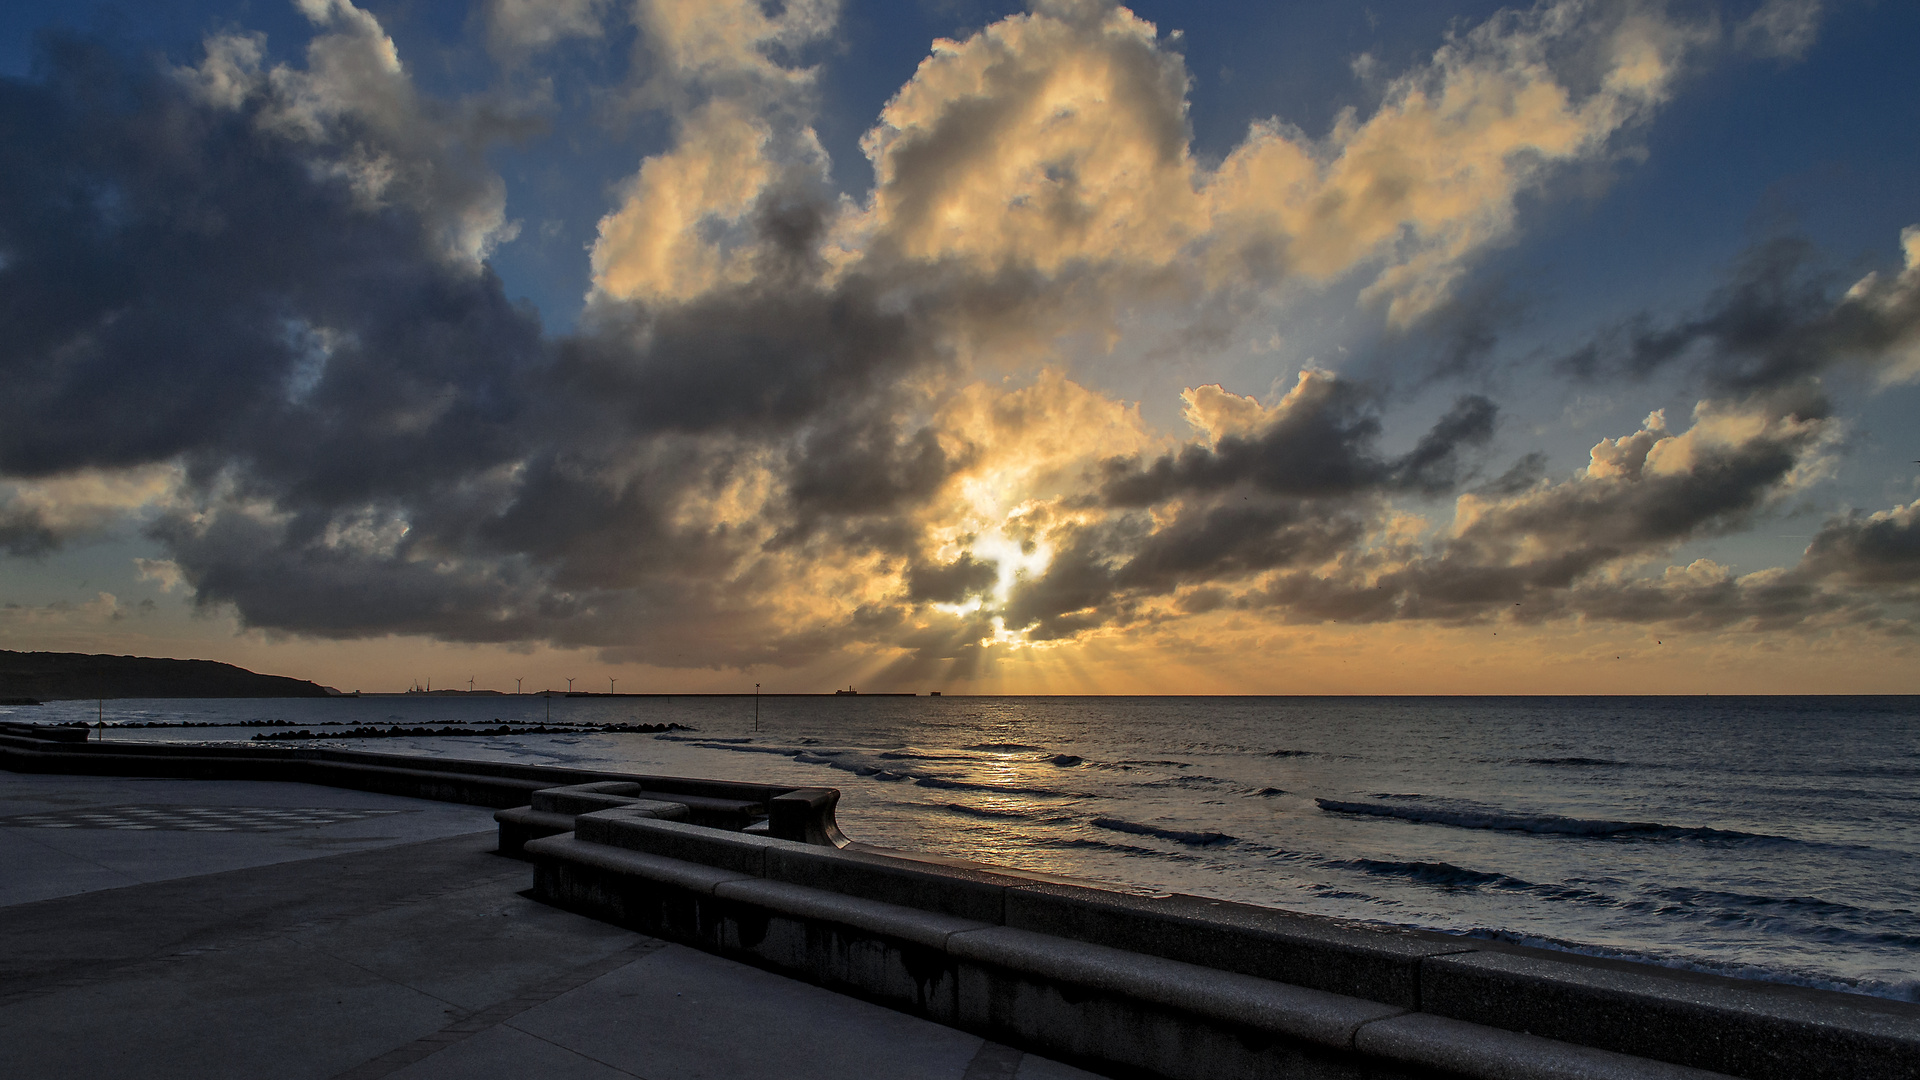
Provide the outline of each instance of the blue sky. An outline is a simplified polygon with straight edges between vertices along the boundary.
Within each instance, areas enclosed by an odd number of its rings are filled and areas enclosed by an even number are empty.
[[[1911,690],[1920,377],[1904,229],[1920,224],[1920,88],[1907,72],[1920,11],[1893,3],[1112,5],[1073,0],[1038,5],[499,0],[484,4],[253,0],[114,8],[22,3],[0,12],[0,69],[13,95],[13,155],[73,154],[19,182],[21,217],[0,223],[16,345],[1,359],[39,410],[0,455],[3,646],[183,652],[390,684],[432,664],[538,656],[692,688],[763,677],[1003,689],[1080,689],[1159,657],[1169,674],[1133,689],[1338,690],[1279,659],[1323,648],[1402,658],[1397,690],[1608,690],[1590,658],[1687,627],[1698,653],[1645,652],[1641,683],[1677,690],[1832,689],[1843,676]],[[69,265],[24,210],[71,181],[126,195],[137,228],[105,215],[91,263]],[[201,134],[87,155],[57,133],[136,130],[156,108]],[[182,350],[101,343],[143,318],[206,329]],[[179,250],[206,261],[204,290],[116,270]],[[205,246],[164,208],[185,201],[258,233]],[[1496,625],[1536,648],[1488,667],[1457,660]],[[83,51],[119,90],[105,105],[67,88]],[[142,433],[86,449],[65,433],[91,425]],[[284,160],[230,189],[219,176]],[[191,423],[148,419],[161,400]]]

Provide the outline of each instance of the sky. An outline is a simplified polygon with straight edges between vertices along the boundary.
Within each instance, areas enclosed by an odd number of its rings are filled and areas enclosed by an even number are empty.
[[[864,0],[161,0],[125,7],[23,1],[0,14],[0,648],[213,658],[350,689],[614,687],[623,692],[902,690],[960,693],[1337,694],[1920,693],[1920,81],[1911,74],[1920,7],[1867,0],[1493,4]]]

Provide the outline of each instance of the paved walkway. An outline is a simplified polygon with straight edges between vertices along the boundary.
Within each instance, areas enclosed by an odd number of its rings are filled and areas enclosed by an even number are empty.
[[[8,1075],[45,1077],[506,1078],[515,1080],[870,1077],[958,1080],[1088,1080],[1090,1074],[829,991],[541,905],[518,894],[531,883],[529,866],[494,855],[491,813],[482,809],[295,784],[26,776],[0,771],[0,1041]]]

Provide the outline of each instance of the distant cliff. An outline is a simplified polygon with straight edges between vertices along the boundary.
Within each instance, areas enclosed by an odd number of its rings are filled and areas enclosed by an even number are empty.
[[[213,661],[47,652],[19,652],[0,650],[0,699],[23,698],[41,699],[232,697],[329,697],[326,689],[310,681],[255,673],[240,667]]]

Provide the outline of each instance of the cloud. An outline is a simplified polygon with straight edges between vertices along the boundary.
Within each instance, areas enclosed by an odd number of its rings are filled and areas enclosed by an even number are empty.
[[[1807,549],[1802,565],[1809,574],[1838,579],[1851,584],[1911,586],[1920,585],[1920,500],[1906,505],[1870,514],[1855,511],[1826,522]]]
[[[71,543],[102,538],[118,528],[136,526],[145,511],[172,498],[183,480],[180,470],[168,465],[152,465],[123,470],[81,469],[36,480],[0,480],[0,544],[13,556],[43,556]]]
[[[43,605],[28,606],[10,602],[0,605],[0,632],[32,635],[25,640],[33,642],[45,641],[46,634],[124,621],[127,615],[126,609],[113,594],[101,590],[91,599],[78,604],[63,599]],[[143,606],[138,610],[144,615],[149,609]]]
[[[813,70],[782,63],[782,56],[830,34],[838,5],[830,0],[794,0],[772,14],[754,0],[644,0],[634,10],[651,74],[636,100],[668,111],[675,123],[674,146],[645,160],[623,189],[620,207],[602,218],[591,256],[596,294],[603,300],[666,303],[687,301],[721,285],[740,285],[765,272],[783,249],[812,248],[820,226],[812,224],[783,246],[777,231],[764,227],[782,214],[818,217],[823,211],[806,204],[826,200],[827,157],[811,127]]]
[[[987,272],[1013,265],[1055,275],[1076,261],[1160,263],[1171,260],[1204,222],[1187,149],[1185,68],[1178,54],[1160,49],[1155,27],[1122,8],[1086,4],[1049,7],[995,23],[963,42],[940,41],[909,82],[890,101],[862,143],[877,176],[867,222],[876,250],[920,263],[959,259]]]
[[[342,0],[313,1],[305,66],[268,66],[258,37],[215,35],[196,66],[164,71],[79,39],[53,40],[39,79],[0,81],[0,412],[0,540],[25,555],[125,520],[162,548],[138,572],[256,628],[332,639],[407,633],[465,642],[546,642],[669,667],[815,664],[833,656],[895,673],[975,669],[990,649],[1038,648],[1204,616],[1301,623],[1536,618],[1783,620],[1880,618],[1912,511],[1831,522],[1801,567],[1741,578],[1703,565],[1647,575],[1684,542],[1741,527],[1812,480],[1838,429],[1791,340],[1822,306],[1901,379],[1917,270],[1861,280],[1841,301],[1762,273],[1752,295],[1803,314],[1770,330],[1688,329],[1679,354],[1738,339],[1685,432],[1656,414],[1639,430],[1596,444],[1584,471],[1554,479],[1535,455],[1488,469],[1500,409],[1488,396],[1460,395],[1408,449],[1385,450],[1383,387],[1311,366],[1272,404],[1210,384],[1185,391],[1186,439],[1154,430],[1139,409],[1067,373],[1119,346],[1132,305],[1206,308],[1227,322],[1277,285],[1348,279],[1404,322],[1459,302],[1458,274],[1514,228],[1516,202],[1564,164],[1604,160],[1661,99],[1701,31],[1634,7],[1549,4],[1462,33],[1321,139],[1263,123],[1217,167],[1189,153],[1184,63],[1151,25],[1110,3],[1050,3],[934,49],[866,138],[877,182],[864,204],[838,196],[811,123],[813,73],[798,57],[830,36],[834,5],[649,2],[633,8],[648,66],[634,101],[665,113],[673,136],[620,186],[591,250],[594,285],[574,332],[556,336],[506,297],[485,256],[513,233],[485,148],[521,122],[486,96],[443,102],[421,93],[377,19]],[[594,5],[491,6],[498,47],[531,50],[587,29]]]
[[[486,0],[483,11],[489,49],[496,56],[511,60],[551,47],[568,38],[600,36],[603,32],[603,20],[611,0]]]
[[[1759,56],[1795,60],[1801,59],[1817,38],[1823,5],[1822,0],[1765,0],[1754,13],[1737,25],[1734,31],[1734,42],[1737,47]]]
[[[483,470],[511,457],[518,382],[544,353],[537,318],[506,301],[492,273],[446,245],[446,221],[469,218],[471,185],[409,187],[407,197],[370,199],[355,170],[372,160],[365,131],[351,124],[287,133],[285,95],[260,72],[239,102],[209,100],[204,84],[132,63],[82,40],[55,42],[44,83],[8,82],[1,90],[12,133],[2,147],[9,187],[0,218],[9,260],[1,270],[6,336],[0,355],[10,390],[0,407],[0,469],[19,477],[187,460],[196,480],[235,464],[308,499],[343,501],[415,490],[422,480]]]
[[[1667,20],[1652,8],[1549,2],[1524,13],[1506,12],[1447,43],[1427,65],[1392,81],[1373,115],[1347,114],[1319,141],[1276,120],[1259,123],[1215,169],[1200,165],[1188,150],[1185,62],[1161,43],[1156,27],[1121,7],[1090,3],[1050,5],[995,23],[964,41],[940,41],[863,141],[877,177],[870,204],[842,226],[847,245],[879,258],[966,265],[979,274],[1029,271],[1053,280],[1096,269],[1122,284],[1182,275],[1212,288],[1254,285],[1293,275],[1326,282],[1368,265],[1376,274],[1367,289],[1403,327],[1444,303],[1472,257],[1511,234],[1518,198],[1568,162],[1605,159],[1620,136],[1663,100],[1683,58],[1709,31]]]
[[[1868,273],[1836,296],[1830,279],[1818,272],[1816,254],[1805,240],[1780,237],[1755,246],[1742,257],[1729,280],[1696,315],[1661,326],[1644,315],[1619,326],[1561,358],[1562,367],[1584,378],[1597,379],[1620,373],[1640,378],[1669,367],[1694,368],[1722,389],[1746,392],[1788,385],[1846,364],[1861,364],[1882,385],[1920,380],[1920,226],[1909,226],[1900,232],[1903,266],[1897,274]]]
[[[138,580],[157,582],[162,592],[171,593],[186,587],[184,575],[178,564],[171,560],[136,558],[134,562]]]
[[[1870,599],[1824,587],[1813,555],[1807,568],[1737,578],[1696,567],[1646,579],[1636,569],[1690,540],[1736,530],[1801,483],[1835,433],[1823,399],[1809,396],[1700,402],[1689,430],[1675,432],[1657,412],[1636,432],[1595,444],[1587,467],[1571,479],[1523,481],[1536,465],[1481,491],[1459,494],[1450,525],[1439,533],[1381,498],[1403,471],[1374,458],[1370,469],[1340,470],[1337,483],[1292,469],[1288,455],[1272,457],[1278,482],[1261,484],[1263,461],[1248,450],[1244,460],[1260,463],[1229,471],[1237,447],[1281,445],[1306,397],[1290,395],[1261,432],[1226,437],[1224,459],[1191,447],[1122,478],[1123,507],[1179,498],[1179,505],[1146,518],[1132,513],[1075,529],[1051,568],[1017,591],[1005,624],[1045,638],[1140,624],[1193,595],[1204,610],[1227,606],[1264,611],[1291,622],[1473,621],[1505,617],[1531,621],[1578,616],[1627,621],[1684,620],[1726,625],[1745,619],[1785,625],[1794,617],[1845,611],[1862,618],[1877,610]],[[1427,436],[1436,446],[1462,430],[1480,431],[1471,409],[1457,409]],[[1347,449],[1327,456],[1348,462],[1365,461],[1338,427],[1327,427],[1321,440]],[[1829,523],[1826,546],[1839,549],[1841,524]],[[1901,540],[1886,540],[1879,547],[1897,551]]]
[[[1302,371],[1294,388],[1272,409],[1255,413],[1249,398],[1229,406],[1218,387],[1187,391],[1189,415],[1207,426],[1209,445],[1192,444],[1145,464],[1123,461],[1107,462],[1103,492],[1113,505],[1146,506],[1189,493],[1216,492],[1243,483],[1264,494],[1304,497],[1337,497],[1391,489],[1445,491],[1460,474],[1459,451],[1486,442],[1492,435],[1497,408],[1485,397],[1463,396],[1408,455],[1388,461],[1372,451],[1382,427],[1366,389],[1325,371]],[[1222,415],[1230,407],[1236,414],[1225,422],[1237,429],[1222,433]]]
[[[1616,139],[1664,100],[1687,52],[1710,39],[1708,29],[1667,20],[1656,8],[1625,4],[1597,8],[1575,2],[1500,13],[1438,50],[1429,66],[1393,80],[1378,111],[1364,120],[1348,112],[1320,148],[1276,121],[1257,126],[1207,185],[1221,257],[1248,268],[1267,264],[1326,279],[1372,259],[1384,264],[1366,293],[1386,301],[1391,321],[1404,327],[1446,301],[1471,256],[1511,234],[1519,197],[1566,163],[1606,158]]]
[[[282,65],[261,71],[263,39],[256,35],[218,35],[208,40],[203,64],[179,71],[179,78],[208,104],[248,113],[259,129],[318,151],[307,158],[309,166],[344,179],[362,204],[374,208],[393,203],[403,204],[420,216],[449,259],[475,269],[495,245],[512,240],[519,226],[504,219],[505,185],[481,157],[489,140],[532,130],[536,125],[484,97],[450,106],[418,95],[391,39],[372,15],[346,0],[298,0],[300,9],[320,32],[308,43],[305,69]]]

